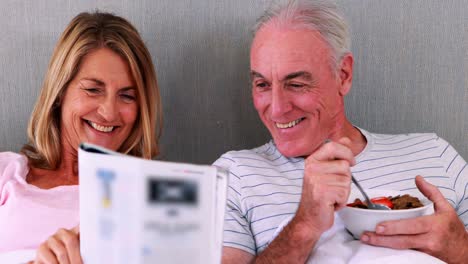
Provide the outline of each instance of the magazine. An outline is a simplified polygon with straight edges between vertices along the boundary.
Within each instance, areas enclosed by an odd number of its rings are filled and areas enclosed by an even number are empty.
[[[84,143],[80,145],[79,154],[80,230],[80,248],[84,263],[220,263],[221,259],[223,222],[225,209],[228,172],[218,167],[141,159],[115,152],[93,145]]]

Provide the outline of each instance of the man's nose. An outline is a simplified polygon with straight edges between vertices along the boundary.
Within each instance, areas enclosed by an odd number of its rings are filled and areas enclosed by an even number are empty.
[[[289,97],[286,91],[282,87],[278,85],[272,89],[271,113],[272,118],[279,118],[283,116],[283,115],[291,110],[292,110],[292,105],[290,101]]]
[[[117,118],[118,114],[118,108],[117,103],[115,98],[109,96],[109,97],[104,98],[100,103],[99,107],[98,108],[98,114],[102,116],[104,120],[109,122],[113,121]]]

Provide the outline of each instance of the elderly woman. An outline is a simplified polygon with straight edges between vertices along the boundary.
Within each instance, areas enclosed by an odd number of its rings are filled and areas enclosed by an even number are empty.
[[[69,235],[75,233],[67,230],[79,225],[78,194],[77,149],[80,142],[87,142],[99,145],[119,152],[149,159],[158,154],[158,139],[161,126],[161,109],[159,92],[152,60],[148,51],[136,29],[125,19],[111,14],[97,12],[95,13],[81,13],[73,19],[62,34],[54,51],[47,71],[40,95],[32,114],[28,129],[28,141],[19,154],[8,152],[0,154],[0,252],[22,249],[34,249],[41,245],[42,258],[46,259],[63,253],[63,249],[67,246],[60,241],[62,234]]]

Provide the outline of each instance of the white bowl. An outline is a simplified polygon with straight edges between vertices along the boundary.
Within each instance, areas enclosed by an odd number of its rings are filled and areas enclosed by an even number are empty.
[[[378,189],[365,189],[366,192],[370,199],[383,196],[394,196],[406,194],[419,198],[421,202],[424,206],[419,208],[396,210],[374,210],[351,207],[347,206],[338,211],[338,215],[342,219],[347,230],[358,240],[364,231],[374,231],[377,224],[384,221],[406,219],[432,214],[434,211],[432,202],[418,192],[386,190]],[[348,203],[352,203],[357,197],[363,201],[364,201],[362,194],[356,189],[352,189],[351,193],[348,200]]]

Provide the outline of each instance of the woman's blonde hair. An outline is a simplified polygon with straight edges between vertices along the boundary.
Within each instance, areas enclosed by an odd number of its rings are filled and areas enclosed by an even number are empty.
[[[162,123],[162,113],[159,90],[155,72],[151,57],[137,30],[126,20],[115,15],[98,11],[93,13],[81,13],[73,19],[62,34],[52,55],[39,97],[32,113],[28,128],[28,143],[21,150],[29,159],[30,166],[37,168],[56,170],[61,161],[60,117],[61,109],[61,102],[68,85],[78,72],[81,60],[89,53],[100,48],[107,48],[115,52],[127,61],[137,88],[137,97],[139,108],[138,118],[130,135],[122,144],[118,151],[124,153],[149,159],[159,154],[158,144]]]

